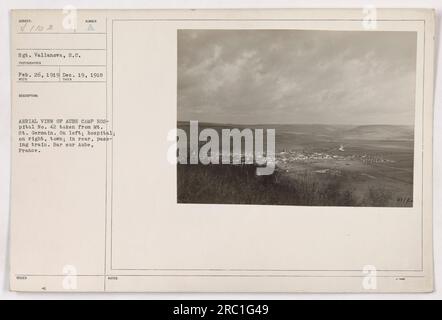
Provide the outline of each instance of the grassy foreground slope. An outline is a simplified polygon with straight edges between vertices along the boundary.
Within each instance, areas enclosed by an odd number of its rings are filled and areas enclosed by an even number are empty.
[[[268,176],[257,176],[255,165],[187,165],[179,164],[177,168],[178,203],[239,204],[289,205],[324,206],[370,206],[374,207],[387,206],[391,203],[393,195],[381,186],[369,189],[364,196],[355,196],[354,191],[346,187],[346,180],[352,177],[342,177],[338,179],[331,178],[324,181],[324,177],[320,179],[313,174],[306,173],[302,175],[298,175],[295,179],[286,175],[278,170]]]

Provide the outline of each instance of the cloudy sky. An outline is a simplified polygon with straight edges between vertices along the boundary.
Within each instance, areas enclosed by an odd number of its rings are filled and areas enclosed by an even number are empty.
[[[412,124],[414,120],[416,51],[416,34],[411,32],[266,30],[179,30],[178,35],[178,119],[237,124],[305,123],[348,124]]]

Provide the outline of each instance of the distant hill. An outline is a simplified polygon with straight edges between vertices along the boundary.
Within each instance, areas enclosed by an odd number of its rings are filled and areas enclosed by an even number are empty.
[[[359,126],[346,130],[340,133],[343,139],[351,139],[374,140],[413,140],[414,136],[414,132],[413,127],[409,126],[387,125],[365,125]]]
[[[243,124],[227,124],[200,122],[199,124],[200,130],[204,128],[212,128],[219,130],[222,128],[236,128],[240,129],[247,128],[272,128],[276,129],[277,135],[295,135],[299,137],[303,136],[312,138],[321,136],[337,139],[375,140],[414,140],[414,131],[412,126],[398,125],[361,125],[357,126],[349,125],[311,124],[251,124],[247,125]],[[177,126],[184,128],[188,127],[189,122],[179,121]]]

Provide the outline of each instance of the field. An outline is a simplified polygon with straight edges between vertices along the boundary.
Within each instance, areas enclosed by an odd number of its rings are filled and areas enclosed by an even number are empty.
[[[239,125],[209,124],[200,124],[200,129],[209,127],[217,130],[233,128],[274,128],[276,132],[276,171],[270,176],[256,176],[256,164],[226,165],[178,164],[178,203],[254,204],[283,205],[395,207],[413,207],[413,127],[384,125],[347,126],[341,125],[255,125],[251,126]],[[180,122],[177,126],[188,132],[188,124]]]

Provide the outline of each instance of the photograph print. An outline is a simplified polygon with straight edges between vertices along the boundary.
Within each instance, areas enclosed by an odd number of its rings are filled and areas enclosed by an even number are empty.
[[[178,132],[177,203],[307,206],[393,207],[413,207],[413,174],[417,36],[415,32],[387,31],[262,30],[178,30],[177,49],[178,68],[177,81],[177,126]]]

